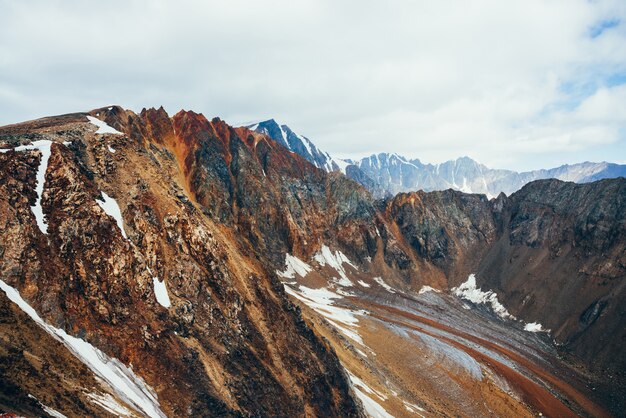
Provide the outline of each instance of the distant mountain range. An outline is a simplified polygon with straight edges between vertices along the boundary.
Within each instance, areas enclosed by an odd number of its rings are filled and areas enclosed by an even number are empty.
[[[486,194],[490,199],[503,192],[508,196],[531,181],[551,178],[579,183],[584,183],[607,178],[626,177],[626,165],[603,162],[586,162],[552,168],[521,172],[503,169],[492,169],[468,157],[462,157],[439,164],[422,163],[419,159],[409,159],[394,153],[383,153],[375,154],[357,161],[334,158],[328,153],[321,150],[309,139],[296,133],[286,125],[280,125],[273,118],[247,127],[257,132],[266,134],[292,151],[302,156],[316,166],[328,172],[340,171],[367,188],[377,197],[391,196],[401,192],[420,190],[428,191],[452,189],[470,193]]]

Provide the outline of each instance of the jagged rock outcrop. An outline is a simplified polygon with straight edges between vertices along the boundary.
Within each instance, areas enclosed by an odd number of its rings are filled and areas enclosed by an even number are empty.
[[[404,238],[419,259],[426,260],[442,270],[448,281],[453,283],[455,278],[463,276],[465,272],[474,270],[485,251],[496,238],[497,227],[489,201],[484,195],[466,194],[451,190],[427,193],[422,191],[398,195],[387,202],[386,213],[388,218],[393,221]]]

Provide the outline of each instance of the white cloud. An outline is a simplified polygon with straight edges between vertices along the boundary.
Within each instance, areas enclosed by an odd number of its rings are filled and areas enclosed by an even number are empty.
[[[623,87],[606,85],[605,80],[613,74],[626,74],[626,4],[623,0],[591,1],[582,0],[524,1],[485,0],[474,2],[444,0],[436,2],[302,1],[152,1],[64,2],[52,1],[0,2],[0,124],[116,103],[135,109],[163,104],[169,112],[190,108],[208,115],[217,115],[233,123],[275,117],[313,139],[321,148],[347,157],[389,150],[434,162],[467,154],[491,165],[524,168],[585,158],[617,159],[616,151],[624,142]],[[591,28],[611,18],[622,21],[592,40]]]

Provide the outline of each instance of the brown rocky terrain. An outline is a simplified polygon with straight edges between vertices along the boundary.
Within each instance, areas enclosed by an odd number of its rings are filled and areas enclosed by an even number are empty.
[[[189,190],[187,163],[176,158],[177,153],[187,153],[185,141],[167,146],[167,137],[98,134],[83,114],[43,120],[3,130],[5,145],[14,146],[25,140],[52,140],[41,205],[49,226],[46,234],[41,234],[29,207],[35,200],[35,176],[41,157],[39,150],[0,153],[2,240],[0,270],[3,281],[19,290],[21,294],[47,322],[87,341],[134,369],[156,392],[163,412],[169,416],[234,416],[361,415],[350,393],[348,381],[331,348],[311,332],[287,299],[275,278],[242,247],[235,231],[206,214],[212,209],[201,206]],[[158,112],[146,112],[141,116],[128,115],[129,131],[159,132]],[[121,209],[126,239],[114,219],[97,204],[102,192],[115,198]],[[167,309],[154,298],[153,277],[165,283],[172,303]],[[52,397],[45,385],[32,393],[38,400]],[[119,108],[91,112],[95,115],[127,113]],[[69,403],[56,409],[65,415],[78,406]],[[28,416],[28,410],[13,404],[9,408]],[[54,386],[53,374],[48,376],[47,385]],[[26,385],[21,379],[13,384]]]
[[[168,416],[357,416],[371,414],[459,416],[606,415],[622,410],[624,381],[623,322],[625,264],[624,208],[626,180],[618,179],[580,185],[555,181],[534,182],[511,196],[494,199],[452,191],[407,193],[380,201],[340,173],[325,173],[267,136],[186,110],[170,118],[162,108],[135,113],[116,106],[80,113],[48,118],[0,128],[0,185],[0,279],[19,293],[48,324],[88,342],[130,368],[156,393],[161,411]],[[12,354],[12,367],[1,369],[0,409],[29,416],[41,413],[41,407],[28,394],[67,416],[106,415],[88,396],[100,382],[69,353],[61,344],[44,360],[54,371],[38,368],[28,354]],[[542,324],[550,333],[524,332],[522,323],[500,319],[482,305],[470,304],[446,293],[474,273],[479,289],[496,291],[499,302],[522,322]],[[46,335],[2,297],[8,334]],[[37,173],[46,157],[41,149],[28,149],[28,144],[47,144],[49,151],[42,194],[38,195]],[[33,336],[15,345],[4,342],[3,349],[36,352]],[[110,388],[102,388],[133,414],[147,415]],[[362,344],[346,336],[357,329]],[[35,213],[40,204],[45,228]],[[348,324],[328,316],[329,310]],[[169,301],[160,300],[165,287]],[[52,383],[62,377],[65,387]]]

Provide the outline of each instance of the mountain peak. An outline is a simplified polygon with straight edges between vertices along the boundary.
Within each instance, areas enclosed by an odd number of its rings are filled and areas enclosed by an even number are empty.
[[[289,150],[298,154],[303,157],[317,167],[328,172],[335,171],[342,171],[345,175],[347,166],[352,164],[338,158],[334,158],[329,154],[317,148],[315,144],[306,137],[295,132],[288,126],[284,124],[279,124],[274,118],[254,124],[248,125],[248,129],[267,135]]]

